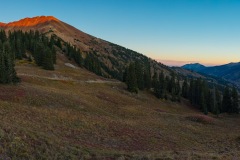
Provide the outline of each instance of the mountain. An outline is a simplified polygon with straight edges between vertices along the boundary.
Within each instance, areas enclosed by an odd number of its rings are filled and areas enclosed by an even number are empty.
[[[193,63],[191,64],[187,64],[183,66],[182,67],[182,68],[194,71],[198,71],[202,70],[206,68],[204,65],[197,63]]]
[[[236,63],[231,63],[223,65],[217,66],[206,67],[200,64],[187,64],[183,66],[182,67],[182,68],[195,71],[199,73],[203,73],[203,74],[216,77],[232,82],[238,86],[239,88],[240,86],[240,62]]]
[[[240,87],[240,62],[236,63],[231,63],[223,65],[218,66],[208,67],[202,70],[199,71],[205,74],[214,76],[222,78],[229,81],[233,82]]]
[[[101,63],[101,69],[105,76],[108,77],[116,78],[120,80],[122,79],[122,76],[126,66],[131,62],[137,61],[141,61],[143,63],[149,63],[151,67],[152,72],[156,71],[157,72],[163,71],[166,75],[170,75],[171,69],[166,66],[151,59],[141,54],[134,51],[118,45],[112,43],[93,36],[83,32],[68,24],[63,22],[52,16],[39,16],[37,17],[29,18],[25,18],[18,21],[7,23],[1,23],[0,28],[4,29],[6,32],[16,30],[28,31],[33,30],[37,30],[49,37],[54,35],[60,38],[63,43],[67,43],[78,48],[82,51],[82,56],[85,57],[89,53],[93,53]]]
[[[16,62],[16,71],[21,80],[19,85],[0,85],[0,110],[1,116],[0,131],[2,147],[1,150],[1,159],[92,159],[96,160],[109,159],[167,159],[185,159],[191,154],[191,159],[222,159],[240,157],[239,146],[239,134],[240,130],[239,126],[240,120],[240,116],[231,116],[224,114],[219,118],[211,115],[204,115],[187,101],[183,99],[180,103],[175,103],[170,101],[158,99],[150,92],[142,91],[137,95],[129,93],[126,89],[126,85],[116,80],[110,80],[96,75],[83,68],[77,66],[62,54],[58,52],[57,57],[57,63],[54,71],[47,71],[26,60],[21,60]],[[208,146],[209,142],[211,142],[211,147]],[[232,138],[226,138],[226,135]],[[194,147],[194,153],[191,152]],[[233,130],[236,132],[228,132]]]

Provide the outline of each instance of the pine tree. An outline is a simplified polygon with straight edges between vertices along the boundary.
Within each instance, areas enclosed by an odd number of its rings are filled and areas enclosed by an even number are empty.
[[[158,81],[158,76],[156,72],[155,71],[152,79],[152,86],[154,90],[155,93],[155,89],[156,90],[158,86],[157,87],[158,83],[157,85]]]
[[[188,94],[189,89],[188,85],[187,78],[185,78],[182,86],[182,95],[184,98],[188,98],[189,92]]]
[[[164,98],[165,92],[166,92],[165,89],[165,80],[163,71],[162,70],[159,76],[159,82],[160,94],[160,98]]]
[[[178,77],[176,85],[175,93],[177,97],[176,98],[179,103],[181,100],[181,95],[180,91],[181,93],[181,89],[179,77]]]
[[[192,78],[190,81],[189,93],[188,91],[189,95],[188,96],[191,103],[192,105],[194,102],[194,81]]]
[[[5,61],[5,55],[4,54],[2,41],[0,39],[0,83],[6,83],[6,77],[8,76],[6,76]]]
[[[220,113],[221,107],[221,99],[220,94],[218,89],[214,88],[214,94],[213,94],[215,98],[214,99],[214,108],[213,113],[217,115],[217,117]]]
[[[238,94],[238,93],[235,87],[233,87],[232,90],[232,108],[231,113],[239,113],[239,102],[238,97],[239,99]]]
[[[20,79],[17,77],[16,72],[14,68],[14,55],[11,50],[11,48],[9,42],[4,42],[4,45],[0,40],[0,83],[14,83],[19,82]]]
[[[231,113],[232,111],[232,103],[231,98],[230,91],[228,86],[226,86],[224,90],[222,104],[222,112],[226,112]]]
[[[206,101],[207,107],[209,112],[213,112],[215,107],[214,105],[215,105],[214,99],[215,99],[214,95],[213,94],[210,90],[208,90],[206,96]]]
[[[144,86],[146,89],[150,89],[151,87],[151,77],[150,70],[147,66],[144,70]]]
[[[208,110],[205,99],[204,93],[203,92],[199,95],[201,95],[201,107],[205,115],[209,114],[208,113]]]
[[[128,68],[127,73],[127,79],[126,83],[127,81],[127,86],[129,91],[132,92],[138,93],[137,82],[135,70],[135,66],[134,63],[131,63]]]
[[[142,90],[144,89],[144,74],[142,65],[137,61],[135,63],[135,71],[137,80],[137,84],[139,89]]]
[[[47,47],[47,49],[46,47],[43,51],[43,60],[42,65],[43,69],[48,70],[54,70],[53,59],[51,50]]]

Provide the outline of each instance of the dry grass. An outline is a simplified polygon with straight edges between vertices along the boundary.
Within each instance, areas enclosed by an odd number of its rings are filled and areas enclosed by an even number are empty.
[[[192,115],[185,117],[191,121],[205,124],[213,124],[215,121],[215,119],[209,116],[200,114],[194,114],[196,115]]]
[[[0,159],[5,159],[9,157],[13,159],[78,159],[82,158],[87,159],[153,159],[157,158],[162,159],[232,159],[236,157],[240,157],[240,151],[239,138],[240,128],[239,124],[240,120],[239,116],[222,115],[218,118],[203,115],[192,107],[188,102],[183,100],[181,104],[158,100],[150,93],[145,91],[141,92],[137,95],[129,93],[125,89],[125,85],[121,83],[88,83],[88,81],[105,80],[83,69],[73,69],[64,65],[67,61],[60,57],[55,71],[45,71],[31,64],[19,63],[17,66],[17,72],[22,79],[22,83],[15,86],[14,85],[0,86]],[[52,79],[55,76],[68,78],[64,80]]]

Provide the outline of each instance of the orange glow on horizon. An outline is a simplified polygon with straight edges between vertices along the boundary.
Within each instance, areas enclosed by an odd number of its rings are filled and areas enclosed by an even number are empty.
[[[186,64],[197,63],[199,63],[206,66],[217,66],[227,64],[231,62],[235,63],[240,62],[240,61],[189,61],[185,60],[187,61],[181,60],[173,60],[159,59],[155,59],[155,60],[168,66],[182,66]]]
[[[29,18],[25,18],[18,21],[7,23],[1,23],[0,21],[0,27],[27,27],[36,26],[36,25],[50,21],[58,21],[56,22],[60,21],[56,18],[52,16],[39,16],[37,17]]]

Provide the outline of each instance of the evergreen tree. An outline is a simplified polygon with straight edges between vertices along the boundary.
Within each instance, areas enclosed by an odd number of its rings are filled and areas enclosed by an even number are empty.
[[[42,65],[45,70],[54,70],[53,61],[53,59],[51,51],[49,48],[45,48],[43,51],[42,56],[43,54],[43,60]]]
[[[209,112],[213,112],[215,107],[215,103],[214,100],[215,98],[213,94],[210,90],[208,90],[206,96],[207,94],[206,98],[206,102],[207,106]]]
[[[134,63],[131,63],[128,68],[127,73],[127,79],[126,83],[127,81],[127,86],[129,91],[132,92],[138,93],[137,82],[135,70],[135,66]]]
[[[151,87],[151,77],[150,70],[147,66],[144,71],[144,86],[146,89],[150,89]]]
[[[208,110],[205,99],[204,93],[203,92],[199,95],[201,95],[201,107],[205,115],[209,114],[208,113]]]
[[[215,98],[214,101],[214,108],[213,113],[217,115],[218,116],[220,112],[221,108],[221,97],[218,89],[214,88],[214,94],[213,94]]]
[[[194,104],[194,89],[195,91],[194,87],[195,89],[194,85],[195,87],[194,83],[195,84],[193,79],[191,79],[190,82],[189,93],[188,91],[189,95],[188,96],[191,103],[192,104]]]
[[[9,42],[4,42],[4,45],[0,40],[0,83],[14,83],[19,82],[20,79],[17,77],[16,72],[14,68],[14,55],[11,50],[11,48]]]
[[[155,71],[152,79],[152,86],[154,90],[155,93],[156,91],[156,90],[158,86],[157,87],[158,83],[157,85],[158,81],[158,76],[156,72]]]
[[[159,76],[159,82],[160,94],[160,98],[164,98],[165,93],[166,95],[165,91],[166,93],[165,88],[165,79],[163,71],[162,70]]]
[[[239,113],[239,101],[238,98],[239,100],[238,93],[235,87],[233,87],[232,90],[232,108],[230,112],[233,113]]]
[[[226,112],[230,113],[233,112],[232,109],[232,103],[231,98],[230,91],[228,86],[226,86],[224,90],[222,104],[222,112]]]
[[[188,85],[187,78],[185,78],[182,86],[182,95],[184,98],[188,98],[189,92],[188,94],[189,89]]]
[[[137,84],[139,89],[142,90],[144,89],[144,73],[142,65],[137,61],[135,63],[135,71],[137,80]]]

